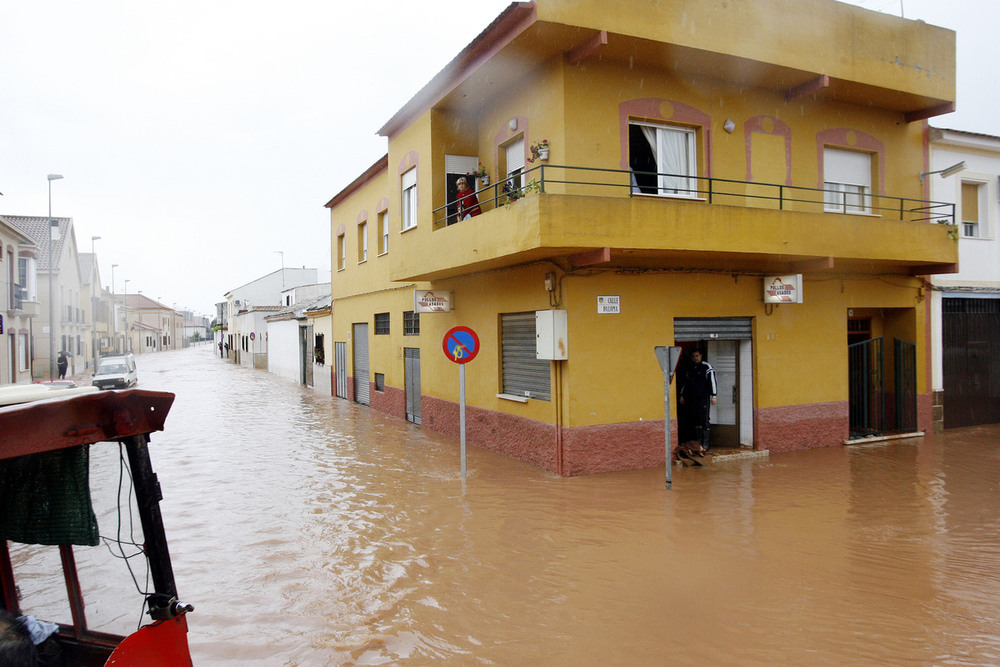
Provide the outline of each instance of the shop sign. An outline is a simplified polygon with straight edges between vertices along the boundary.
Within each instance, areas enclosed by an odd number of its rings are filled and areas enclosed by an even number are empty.
[[[794,303],[803,303],[802,290],[802,274],[779,276],[765,276],[764,281],[764,303],[769,304]]]
[[[414,313],[428,313],[451,312],[452,294],[450,291],[428,291],[414,290]]]

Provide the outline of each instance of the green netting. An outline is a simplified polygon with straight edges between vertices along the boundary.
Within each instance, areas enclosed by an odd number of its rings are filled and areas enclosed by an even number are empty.
[[[67,544],[96,546],[99,542],[97,521],[92,508],[89,484],[89,445],[58,450],[0,461],[0,538],[20,543],[54,545]]]

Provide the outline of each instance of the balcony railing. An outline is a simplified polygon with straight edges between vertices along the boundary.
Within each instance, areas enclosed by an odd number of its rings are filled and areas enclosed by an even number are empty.
[[[508,204],[533,193],[552,193],[588,196],[621,196],[696,201],[759,208],[845,215],[861,215],[912,222],[955,224],[955,204],[860,192],[846,193],[842,191],[769,183],[664,173],[541,164],[517,175],[499,181],[475,192],[481,208],[485,210]],[[433,210],[435,227],[457,223],[458,200],[453,200]]]

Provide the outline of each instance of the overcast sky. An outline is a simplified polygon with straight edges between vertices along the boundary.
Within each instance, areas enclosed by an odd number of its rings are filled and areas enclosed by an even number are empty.
[[[94,235],[103,285],[110,288],[113,264],[116,291],[138,292],[169,305],[212,316],[224,293],[284,265],[317,267],[326,278],[330,271],[329,215],[323,204],[386,152],[386,141],[375,134],[378,128],[510,3],[499,0],[469,2],[370,0],[362,3],[344,1],[172,0],[163,3],[128,0],[0,0],[0,193],[0,214],[47,215],[47,173],[65,175],[52,186],[52,214],[74,219],[80,252],[90,252]],[[1000,123],[991,112],[1000,107],[1000,88],[994,84],[1000,4],[995,0],[856,0],[854,4],[958,31],[958,112],[931,120],[937,126],[1000,135]]]

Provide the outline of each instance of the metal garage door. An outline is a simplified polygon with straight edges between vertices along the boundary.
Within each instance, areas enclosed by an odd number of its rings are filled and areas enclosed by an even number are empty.
[[[355,402],[365,405],[370,405],[368,330],[368,323],[353,323],[354,379]]]

